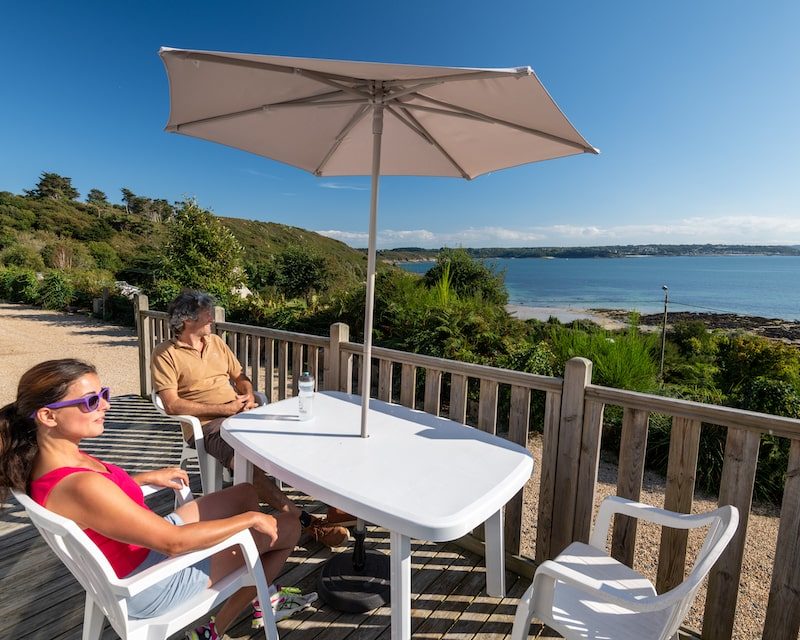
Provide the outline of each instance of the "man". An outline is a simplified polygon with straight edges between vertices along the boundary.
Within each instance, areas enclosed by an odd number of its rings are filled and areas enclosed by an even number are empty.
[[[194,415],[201,421],[206,451],[229,469],[233,468],[233,449],[221,438],[220,427],[225,418],[256,407],[252,384],[233,353],[221,338],[212,332],[213,312],[213,299],[203,292],[187,290],[180,294],[168,307],[169,321],[175,337],[158,345],[152,353],[151,364],[153,386],[160,397],[167,413]],[[328,547],[338,546],[349,537],[348,530],[339,524],[318,519],[301,510],[272,482],[262,473],[254,473],[254,483],[261,499],[280,511],[296,513],[305,532]],[[337,510],[329,509],[329,518],[342,521],[353,519]]]

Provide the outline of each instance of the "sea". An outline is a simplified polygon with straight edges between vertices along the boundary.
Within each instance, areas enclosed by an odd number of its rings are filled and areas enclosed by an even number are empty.
[[[643,313],[663,312],[666,285],[669,311],[732,313],[793,321],[800,320],[800,256],[731,255],[727,256],[633,256],[621,258],[593,258],[571,259],[549,258],[490,259],[483,262],[504,274],[510,304],[540,307],[592,309],[599,308],[636,310]],[[435,263],[429,262],[399,263],[402,268],[415,273],[424,273]]]

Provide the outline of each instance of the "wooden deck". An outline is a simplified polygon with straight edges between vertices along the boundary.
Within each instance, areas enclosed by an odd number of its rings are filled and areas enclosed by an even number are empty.
[[[451,544],[416,542],[412,546],[412,633],[414,638],[472,640],[498,640],[510,635],[517,599],[529,586],[529,580],[507,573],[507,597],[502,600],[485,595],[485,575],[482,558]],[[48,640],[75,640],[81,637],[84,594],[82,589],[47,547],[27,520],[23,510],[14,502],[0,513],[0,638]],[[179,463],[181,448],[178,424],[158,415],[147,401],[135,395],[115,398],[106,422],[106,432],[98,439],[84,443],[88,452],[133,472]],[[318,609],[281,621],[278,625],[282,640],[389,640],[389,607],[358,615],[340,613],[317,601]],[[297,547],[278,582],[298,586],[304,591],[314,591],[319,567],[333,552],[315,543],[306,547]],[[388,552],[389,545],[388,532],[371,528],[367,541],[369,546]],[[246,619],[230,632],[230,638],[264,638],[263,633],[252,634]],[[307,504],[310,512],[322,508],[305,496],[294,494],[293,498]],[[153,507],[160,512],[170,511],[169,496]],[[199,475],[190,468],[193,489],[199,490]],[[119,637],[108,627],[103,636],[104,640]]]

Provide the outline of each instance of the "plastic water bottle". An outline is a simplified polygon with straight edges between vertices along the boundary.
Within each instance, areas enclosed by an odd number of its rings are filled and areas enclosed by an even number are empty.
[[[302,421],[310,420],[313,416],[313,405],[315,381],[314,377],[307,371],[300,376],[298,383],[299,391],[299,419]]]

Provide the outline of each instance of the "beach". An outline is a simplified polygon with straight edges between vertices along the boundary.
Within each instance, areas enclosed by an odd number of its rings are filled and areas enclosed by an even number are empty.
[[[791,344],[800,345],[800,322],[730,313],[692,312],[677,311],[667,313],[667,329],[671,328],[676,322],[702,321],[709,330],[741,331]],[[607,330],[620,330],[627,326],[631,311],[623,309],[603,309],[591,308],[530,306],[510,304],[505,307],[512,316],[521,320],[534,320],[546,321],[552,317],[565,324],[578,320],[588,320]],[[641,314],[639,318],[639,328],[644,331],[660,331],[663,325],[664,317],[662,313]]]

